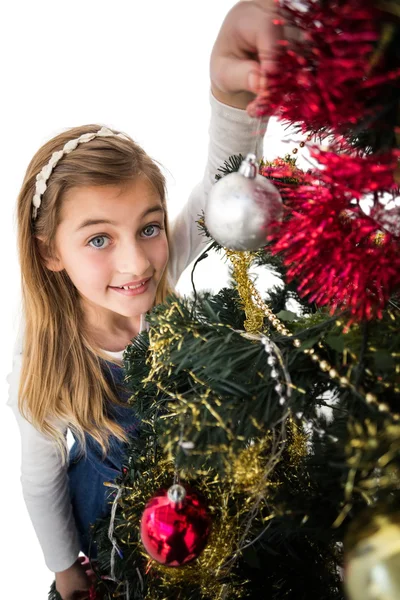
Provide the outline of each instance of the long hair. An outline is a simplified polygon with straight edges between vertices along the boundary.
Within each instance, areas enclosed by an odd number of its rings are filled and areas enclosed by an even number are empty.
[[[71,428],[85,450],[85,434],[92,436],[106,453],[111,434],[126,442],[126,436],[122,428],[108,416],[107,402],[119,402],[103,371],[102,359],[107,358],[94,343],[86,326],[78,292],[65,271],[54,272],[46,268],[37,238],[45,239],[49,254],[55,255],[55,240],[64,194],[73,187],[95,185],[118,185],[144,175],[159,193],[166,217],[165,227],[168,240],[165,179],[158,166],[133,140],[116,137],[101,137],[80,145],[69,154],[65,154],[51,173],[36,220],[32,221],[32,200],[35,190],[36,176],[49,161],[53,152],[60,150],[69,141],[85,133],[97,131],[101,128],[95,124],[71,129],[55,137],[42,146],[29,164],[18,199],[18,242],[21,271],[25,328],[22,369],[19,392],[19,410],[39,431],[54,438],[65,460],[66,454],[65,436],[59,426],[60,422]],[[155,304],[162,303],[170,292],[167,281],[167,269],[165,269],[157,290]]]

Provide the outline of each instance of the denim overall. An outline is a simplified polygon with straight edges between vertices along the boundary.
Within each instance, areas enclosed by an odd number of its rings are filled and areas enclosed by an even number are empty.
[[[96,558],[96,548],[90,543],[91,533],[91,526],[100,518],[105,517],[111,512],[111,504],[116,490],[105,486],[103,482],[113,482],[121,472],[126,450],[126,444],[113,436],[110,441],[110,446],[104,459],[100,445],[87,434],[86,439],[87,448],[85,456],[80,451],[80,445],[76,440],[70,451],[68,472],[70,495],[73,512],[81,543],[81,551],[92,558]],[[125,431],[130,436],[138,435],[139,420],[135,415],[132,407],[117,406],[113,404],[109,409],[109,414]],[[105,374],[111,385],[117,393],[120,400],[126,402],[131,394],[123,385],[124,373],[123,368],[110,362],[105,362]]]

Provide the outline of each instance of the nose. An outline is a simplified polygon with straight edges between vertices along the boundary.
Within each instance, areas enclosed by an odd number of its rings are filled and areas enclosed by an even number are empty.
[[[132,276],[133,279],[151,276],[151,263],[147,254],[144,244],[137,240],[130,239],[124,242],[120,242],[118,250],[117,263],[117,270],[121,273]]]

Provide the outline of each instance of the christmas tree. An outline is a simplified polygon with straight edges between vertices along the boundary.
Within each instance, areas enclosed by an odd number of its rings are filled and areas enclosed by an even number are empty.
[[[94,597],[158,600],[176,598],[195,600],[245,598],[340,600],[347,592],[351,600],[400,598],[400,244],[399,191],[400,1],[304,0],[299,8],[285,2],[281,6],[282,19],[303,32],[298,41],[280,48],[277,73],[269,78],[268,90],[257,97],[251,108],[254,115],[275,114],[301,131],[314,163],[307,172],[297,166],[295,154],[259,164],[255,176],[251,157],[227,157],[199,225],[210,244],[196,264],[214,250],[232,261],[232,285],[215,295],[195,290],[192,298],[171,297],[148,316],[150,330],[139,335],[125,353],[126,384],[132,392],[131,406],[141,421],[140,435],[131,439],[121,479],[111,484],[113,490],[111,519],[97,525],[93,534],[100,553]],[[220,204],[233,186],[243,186],[243,210],[254,210],[254,219],[225,236],[224,223],[229,217]],[[274,271],[284,283],[262,298],[248,272],[252,264]],[[264,198],[264,224],[258,225],[260,198]]]

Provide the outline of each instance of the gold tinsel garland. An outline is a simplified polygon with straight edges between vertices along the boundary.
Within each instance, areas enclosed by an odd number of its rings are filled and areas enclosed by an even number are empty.
[[[250,333],[260,333],[263,326],[264,314],[261,308],[257,307],[253,300],[252,283],[249,277],[248,271],[254,257],[254,253],[248,252],[235,252],[230,250],[226,250],[226,254],[230,259],[233,266],[233,275],[242,304],[246,315],[246,319],[244,323],[245,330]]]

